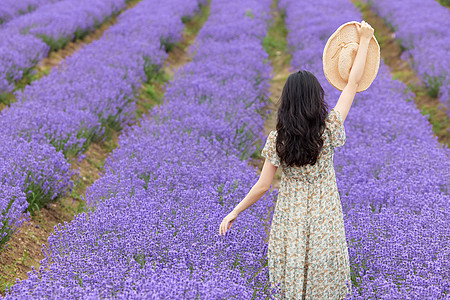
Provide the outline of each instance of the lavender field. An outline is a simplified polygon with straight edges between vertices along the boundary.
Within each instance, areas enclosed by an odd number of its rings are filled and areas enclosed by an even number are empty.
[[[270,288],[267,255],[267,239],[278,193],[277,184],[241,215],[226,236],[219,236],[218,228],[223,218],[244,198],[259,176],[264,161],[260,153],[276,117],[274,106],[288,73],[303,69],[315,74],[324,89],[330,109],[336,105],[340,92],[329,84],[322,70],[322,52],[328,38],[342,23],[364,19],[358,5],[348,0],[246,0],[236,1],[214,0],[26,0],[0,3],[0,293],[6,299],[276,299],[276,291]],[[351,266],[352,292],[346,299],[450,299],[450,168],[448,136],[441,136],[442,128],[450,134],[449,123],[442,123],[437,134],[420,97],[403,83],[384,59],[384,48],[377,77],[368,90],[357,94],[345,123],[346,143],[335,151],[334,164],[343,213]],[[391,24],[405,50],[398,58],[411,66],[433,96],[433,110],[450,116],[448,89],[449,82],[447,8],[434,0],[407,2],[367,1],[381,21]],[[99,37],[66,56],[41,79],[29,77],[51,52],[67,48],[68,43],[89,35],[110,18],[115,20]],[[423,16],[427,10],[446,20],[438,26]],[[23,87],[23,77],[31,78]]]

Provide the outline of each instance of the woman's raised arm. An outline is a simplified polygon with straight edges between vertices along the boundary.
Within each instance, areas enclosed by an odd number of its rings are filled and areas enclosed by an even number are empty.
[[[334,109],[339,111],[342,117],[343,122],[344,121],[349,111],[356,93],[357,88],[360,81],[364,72],[368,49],[369,43],[372,37],[374,30],[369,24],[364,21],[362,21],[361,25],[356,25],[358,28],[358,32],[360,36],[360,40],[358,50],[356,56],[349,74],[349,78],[346,86],[342,92]]]

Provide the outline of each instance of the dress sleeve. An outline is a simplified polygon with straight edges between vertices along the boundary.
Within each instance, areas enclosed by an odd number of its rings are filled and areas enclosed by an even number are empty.
[[[266,143],[262,151],[262,156],[269,160],[271,164],[277,167],[281,166],[280,165],[280,160],[276,152],[276,131],[271,131],[268,137],[267,138]]]
[[[345,144],[346,138],[345,130],[343,122],[342,117],[339,111],[334,108],[330,111],[330,112],[326,120],[327,124],[327,128],[330,130],[331,144],[332,148],[334,148],[342,146]]]

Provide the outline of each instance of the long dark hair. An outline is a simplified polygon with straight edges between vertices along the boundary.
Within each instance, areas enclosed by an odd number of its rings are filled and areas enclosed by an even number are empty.
[[[328,114],[328,106],[324,99],[325,92],[316,78],[310,71],[302,70],[290,75],[285,83],[279,103],[276,129],[277,133],[276,150],[281,162],[288,166],[295,166],[300,167],[309,164],[314,165],[317,161],[319,155],[323,147],[324,140],[321,138],[325,128],[325,120]]]

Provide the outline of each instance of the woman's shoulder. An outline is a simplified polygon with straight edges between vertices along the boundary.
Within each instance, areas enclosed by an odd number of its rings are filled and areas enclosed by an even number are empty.
[[[325,123],[327,131],[332,131],[334,126],[339,122],[339,118],[338,113],[335,109],[336,108],[332,108],[325,119]]]
[[[336,116],[336,111],[334,107],[330,110],[330,111],[325,119],[328,123],[329,122]]]
[[[276,130],[271,130],[273,131],[270,131],[267,137],[268,140],[274,140],[276,139],[278,134]]]
[[[341,114],[334,106],[328,114],[325,120],[326,120],[327,123],[331,123],[336,122],[343,123]]]

